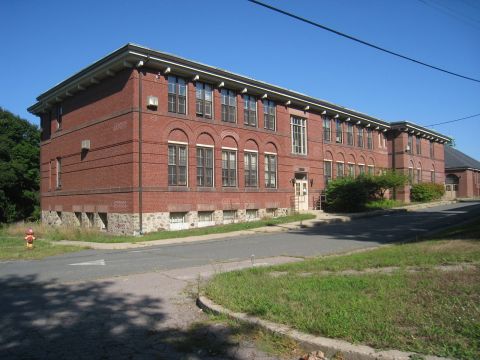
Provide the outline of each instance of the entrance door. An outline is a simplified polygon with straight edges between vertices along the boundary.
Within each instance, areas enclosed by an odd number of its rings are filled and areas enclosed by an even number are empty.
[[[308,210],[308,184],[307,180],[296,179],[295,184],[295,207],[296,211],[304,211]]]

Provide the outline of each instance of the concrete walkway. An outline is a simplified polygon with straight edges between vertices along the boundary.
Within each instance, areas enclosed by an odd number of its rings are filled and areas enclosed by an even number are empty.
[[[327,224],[342,222],[348,222],[356,219],[383,215],[396,212],[414,211],[437,206],[455,203],[455,201],[440,201],[428,203],[408,205],[401,207],[390,209],[348,214],[340,214],[326,213],[322,211],[312,211],[316,215],[315,219],[306,220],[270,226],[267,226],[254,229],[222,233],[179,238],[165,239],[131,243],[101,243],[78,241],[62,240],[57,242],[58,244],[84,246],[93,249],[98,249],[107,250],[140,248],[150,246],[189,243],[222,239],[228,237],[247,236],[262,233],[269,233],[282,232],[310,228]]]

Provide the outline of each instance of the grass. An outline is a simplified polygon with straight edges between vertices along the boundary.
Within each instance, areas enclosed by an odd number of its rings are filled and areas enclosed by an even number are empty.
[[[380,199],[382,200],[377,200],[368,202],[365,206],[368,211],[376,210],[389,209],[406,205],[404,202],[398,200],[388,199]]]
[[[480,241],[480,218],[471,223],[448,230],[430,239],[414,243],[388,246],[365,252],[307,260],[303,262],[266,268],[257,268],[220,274],[207,284],[205,290],[207,296],[230,309],[248,313],[280,323],[287,324],[305,332],[365,344],[382,349],[393,349],[465,359],[480,359]],[[338,270],[379,268],[397,265],[400,269],[392,273],[338,274]],[[457,271],[440,271],[432,266],[470,262],[473,266]],[[423,269],[416,272],[407,271],[410,266]],[[334,271],[330,274],[320,273],[326,270]]]
[[[41,259],[49,256],[53,256],[71,252],[79,251],[86,248],[83,247],[59,245],[47,240],[35,240],[34,244],[35,248],[31,250],[25,249],[25,242],[22,237],[10,237],[0,236],[0,260],[26,260]]]
[[[213,234],[226,233],[235,231],[246,230],[267,226],[273,226],[291,222],[306,220],[316,217],[311,214],[294,214],[287,216],[262,220],[223,225],[185,230],[173,231],[162,231],[150,233],[140,236],[119,236],[110,234],[93,229],[70,227],[54,227],[38,223],[15,225],[5,227],[0,233],[9,236],[23,236],[25,229],[31,226],[38,237],[53,241],[64,240],[106,243],[112,243],[139,242],[204,235]]]

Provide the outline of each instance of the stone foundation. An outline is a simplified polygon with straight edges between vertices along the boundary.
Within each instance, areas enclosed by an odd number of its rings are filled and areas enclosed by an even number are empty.
[[[98,213],[49,211],[42,211],[42,222],[49,225],[56,226],[83,227],[95,229],[104,230],[110,233],[121,235],[139,235],[140,231],[139,226],[139,214],[119,213]],[[147,233],[171,229],[170,222],[170,213],[166,212],[160,212],[156,213],[144,213],[142,221],[143,225],[143,232]],[[233,221],[224,221],[223,216],[223,210],[218,210],[212,211],[211,222],[217,226],[226,223],[247,222],[247,209],[240,209],[236,211],[236,219]],[[285,216],[290,213],[290,209],[286,208],[278,208],[276,209],[257,209],[258,213],[258,220],[267,218]],[[199,215],[197,211],[184,212],[184,222],[182,228],[189,229],[199,227]]]

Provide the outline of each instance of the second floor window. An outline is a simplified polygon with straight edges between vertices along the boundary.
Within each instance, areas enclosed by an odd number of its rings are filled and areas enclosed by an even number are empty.
[[[56,159],[56,188],[61,188],[62,186],[62,178],[61,180],[62,174],[62,160],[60,157]]]
[[[276,155],[272,154],[266,154],[265,157],[265,187],[268,188],[276,188],[277,184],[277,177],[276,173],[277,163],[277,159]]]
[[[421,147],[421,139],[420,137],[416,137],[416,154],[420,155],[422,154]]]
[[[354,129],[353,124],[348,123],[347,126],[347,145],[353,146],[354,144]]]
[[[248,187],[257,187],[258,183],[257,179],[258,177],[257,153],[253,152],[245,152],[244,155],[244,164],[245,186]]]
[[[364,146],[363,141],[363,128],[361,126],[357,126],[357,145],[358,147],[362,147]]]
[[[197,147],[197,155],[196,153],[197,161],[197,186],[204,187],[213,187],[213,148],[201,147]]]
[[[323,129],[324,135],[323,139],[328,142],[331,141],[331,120],[325,116],[323,119]]]
[[[57,130],[61,130],[62,128],[62,122],[63,112],[63,108],[61,104],[58,104],[57,107]]]
[[[227,122],[236,123],[236,93],[232,90],[222,88],[221,93],[222,120],[222,121]]]
[[[343,143],[343,133],[342,124],[341,120],[337,120],[336,123],[336,143]]]
[[[222,187],[235,187],[237,184],[237,175],[236,154],[236,150],[222,150]]]
[[[213,97],[212,92],[212,86],[209,84],[198,82],[196,84],[196,115],[202,117],[210,119],[212,118],[212,101]]]
[[[291,118],[291,125],[292,147],[292,152],[295,154],[307,154],[306,123],[306,119],[293,116]]]
[[[168,111],[173,113],[186,114],[186,83],[184,79],[176,76],[168,76]]]
[[[367,135],[367,148],[369,149],[373,149],[373,141],[372,130],[369,128],[368,127],[366,131]]]
[[[408,137],[407,149],[407,153],[412,154],[413,154],[413,136],[409,134]]]
[[[257,115],[256,98],[252,96],[248,95],[244,95],[243,97],[244,101],[244,124],[246,125],[253,126],[257,127]]]
[[[187,146],[178,144],[168,144],[168,186],[187,186]]]
[[[264,128],[266,129],[275,131],[276,129],[276,106],[274,102],[270,100],[263,100],[264,118]]]
[[[430,147],[430,158],[434,158],[434,143],[432,140],[429,145]]]

